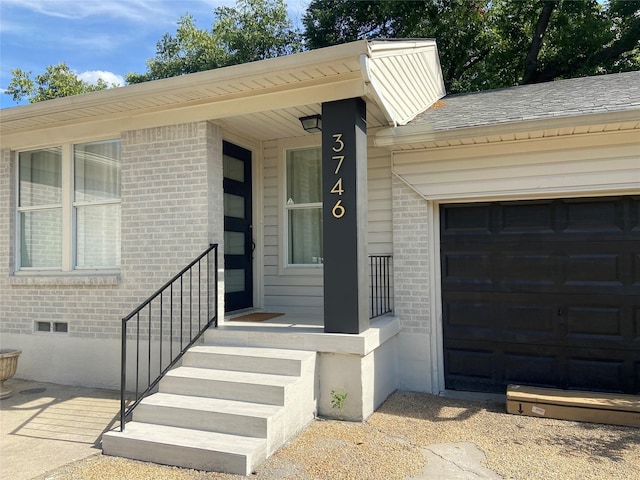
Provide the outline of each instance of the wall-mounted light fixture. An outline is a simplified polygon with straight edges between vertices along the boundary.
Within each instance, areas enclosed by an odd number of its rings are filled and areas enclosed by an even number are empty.
[[[300,121],[304,130],[309,133],[317,133],[322,131],[322,117],[320,114],[313,115],[299,118]]]

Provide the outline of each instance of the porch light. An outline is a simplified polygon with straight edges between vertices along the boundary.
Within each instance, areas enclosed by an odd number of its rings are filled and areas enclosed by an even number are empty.
[[[300,121],[304,130],[309,133],[317,133],[322,131],[322,117],[320,114],[313,115],[299,118]]]

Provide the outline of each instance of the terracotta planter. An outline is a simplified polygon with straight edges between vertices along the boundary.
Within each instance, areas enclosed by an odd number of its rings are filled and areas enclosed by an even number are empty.
[[[0,349],[0,399],[4,399],[9,397],[13,394],[13,390],[11,388],[5,387],[4,382],[12,377],[16,372],[18,357],[22,352],[18,349]]]

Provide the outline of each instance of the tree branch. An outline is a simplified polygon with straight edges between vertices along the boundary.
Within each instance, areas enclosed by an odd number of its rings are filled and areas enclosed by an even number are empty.
[[[538,18],[534,34],[532,40],[525,62],[525,68],[521,84],[527,84],[532,82],[536,72],[538,64],[538,57],[542,44],[544,35],[548,27],[551,15],[557,4],[557,0],[551,1],[544,1],[542,10]]]

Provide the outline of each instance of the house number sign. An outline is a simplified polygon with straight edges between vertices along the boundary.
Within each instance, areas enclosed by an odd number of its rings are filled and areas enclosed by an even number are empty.
[[[331,194],[341,197],[344,193],[343,180],[340,173],[341,168],[345,159],[345,155],[339,155],[340,153],[344,153],[344,149],[345,145],[342,139],[343,133],[337,133],[333,134],[334,144],[332,147],[332,151],[337,155],[332,155],[332,160],[337,162],[334,173],[337,179],[331,190],[330,189]],[[342,204],[342,199],[339,198],[332,207],[332,214],[336,219],[340,219],[344,216],[346,211],[344,206]]]

